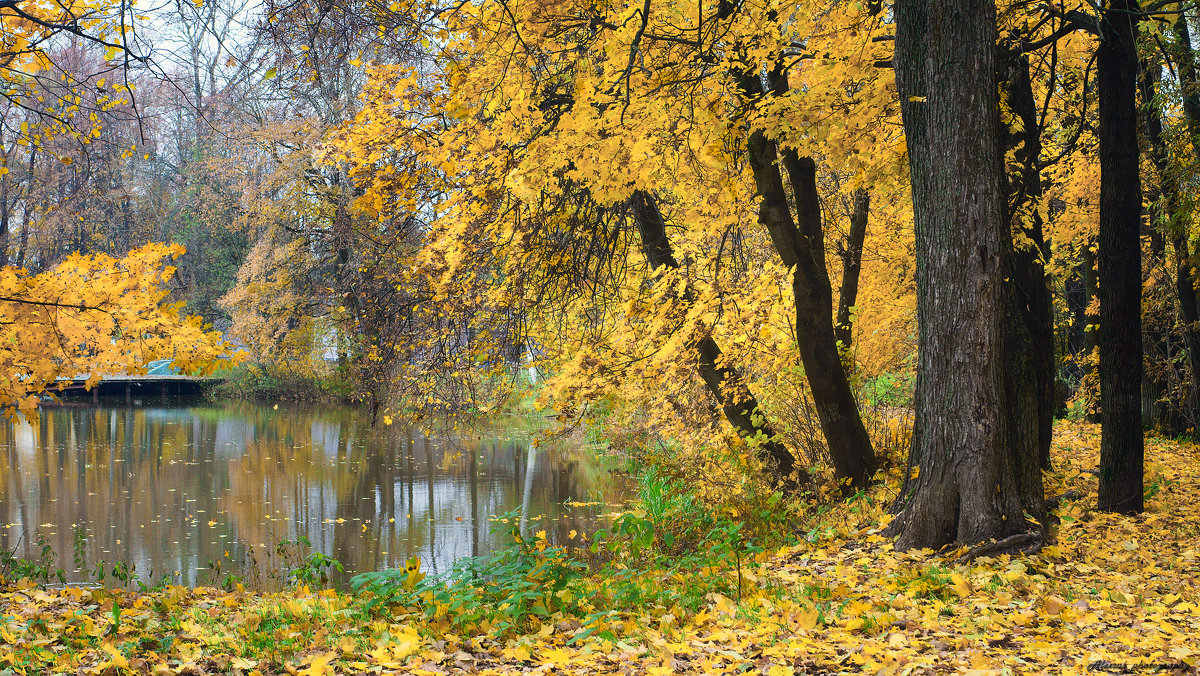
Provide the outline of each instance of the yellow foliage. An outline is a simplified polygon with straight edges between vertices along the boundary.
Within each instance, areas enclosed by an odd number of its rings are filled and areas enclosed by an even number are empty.
[[[169,359],[186,374],[207,375],[217,368],[220,358],[241,359],[219,333],[207,329],[197,317],[183,315],[181,304],[165,302],[168,294],[164,287],[175,272],[165,261],[183,254],[183,247],[153,244],[132,251],[122,260],[101,254],[87,256],[74,254],[55,267],[36,275],[11,267],[0,268],[0,407],[9,415],[36,408],[38,395],[63,383],[59,379],[84,380],[92,387],[106,374],[137,374],[152,360]]]

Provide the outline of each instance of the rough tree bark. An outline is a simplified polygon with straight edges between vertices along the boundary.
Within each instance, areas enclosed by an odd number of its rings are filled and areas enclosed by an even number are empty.
[[[856,487],[865,486],[878,466],[869,436],[863,424],[838,351],[832,320],[832,289],[826,266],[820,204],[816,186],[816,165],[811,158],[799,156],[795,149],[781,149],[760,130],[750,132],[747,144],[748,157],[760,199],[758,220],[766,229],[784,264],[793,270],[792,283],[796,309],[795,324],[798,348],[836,475]],[[743,93],[753,101],[764,94],[758,73],[743,73],[739,80]],[[779,165],[781,155],[790,181],[796,209],[796,218],[792,215]],[[787,85],[777,74],[772,74],[773,89],[786,91]]]
[[[1106,0],[1100,19],[1101,38],[1097,52],[1097,80],[1099,108],[1099,158],[1101,167],[1099,245],[1097,260],[1100,305],[1099,342],[1099,367],[1102,429],[1098,508],[1108,511],[1137,514],[1143,510],[1143,477],[1144,443],[1141,406],[1142,360],[1141,294],[1142,279],[1140,233],[1142,203],[1138,161],[1136,87],[1138,64],[1135,40],[1137,3],[1133,0]]]
[[[1043,191],[1038,162],[1042,147],[1027,57],[1015,51],[1004,51],[999,73],[1014,119],[1001,129],[1005,156],[1013,159],[1005,174],[1005,201],[1011,230],[1021,241],[1015,244],[1012,267],[1018,311],[1029,333],[1028,352],[1021,354],[1028,357],[1035,383],[1036,419],[1038,439],[1036,461],[1043,467],[1049,467],[1055,405],[1055,386],[1056,366],[1052,300],[1043,263],[1049,258],[1049,246],[1043,235],[1043,222],[1037,206],[1042,199]]]
[[[844,250],[840,252],[843,271],[834,330],[839,349],[844,357],[843,364],[847,363],[846,356],[850,354],[853,340],[852,311],[857,302],[857,298],[863,249],[870,211],[870,193],[861,188],[855,191],[853,198],[853,210],[850,220],[850,227]]]
[[[1012,268],[1011,230],[1005,216],[999,109],[996,83],[997,33],[994,2],[965,0],[898,0],[895,6],[896,26],[895,64],[912,179],[917,267],[918,362],[915,400],[916,414],[909,474],[895,507],[897,515],[891,526],[899,549],[977,543],[1038,528],[1024,517],[1042,518],[1044,498],[1040,472],[1030,473],[1021,458],[1036,457],[1037,430],[1030,417],[1012,407],[1036,399],[1030,370],[1012,368],[1013,334],[1025,328],[1015,307],[1015,289],[1006,279]]]
[[[740,436],[747,440],[765,466],[773,488],[790,491],[810,479],[804,469],[797,466],[793,455],[778,439],[740,373],[727,363],[719,346],[709,335],[696,341],[693,346],[697,359],[697,368],[707,388],[719,404],[726,418]],[[674,270],[680,267],[667,236],[664,219],[653,196],[643,191],[636,191],[631,198],[631,208],[642,242],[642,249],[647,259],[654,268],[665,267]],[[692,302],[692,292],[690,288],[684,290],[684,303]]]

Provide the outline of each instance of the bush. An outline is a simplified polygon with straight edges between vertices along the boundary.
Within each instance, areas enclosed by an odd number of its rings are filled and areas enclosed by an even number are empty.
[[[315,373],[307,374],[285,370],[259,363],[245,363],[225,373],[225,380],[212,390],[212,396],[219,398],[241,399],[255,401],[302,400],[334,400],[341,401],[348,400],[351,392],[349,384],[335,371],[326,377]]]

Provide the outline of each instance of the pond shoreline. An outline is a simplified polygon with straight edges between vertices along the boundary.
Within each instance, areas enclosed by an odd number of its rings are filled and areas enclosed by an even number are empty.
[[[618,503],[625,479],[608,472],[592,453],[571,440],[532,446],[536,422],[513,417],[470,434],[452,430],[452,423],[426,419],[424,426],[371,425],[362,410],[300,403],[262,404],[192,400],[165,407],[156,402],[127,406],[123,401],[65,402],[44,407],[35,426],[16,422],[0,429],[0,450],[10,454],[9,469],[0,476],[0,547],[51,572],[62,569],[67,580],[168,582],[277,589],[302,572],[327,575],[340,585],[354,573],[399,566],[415,555],[439,571],[461,556],[478,556],[505,544],[492,530],[488,517],[524,505],[529,524],[541,523],[555,539],[593,527],[603,508],[588,504],[596,490]],[[346,572],[317,571],[318,556],[339,560]]]

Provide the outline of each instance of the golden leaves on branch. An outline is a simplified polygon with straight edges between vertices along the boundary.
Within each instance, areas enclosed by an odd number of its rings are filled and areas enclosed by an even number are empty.
[[[131,374],[143,372],[146,364],[155,359],[173,359],[173,365],[185,374],[206,375],[212,372],[223,358],[239,359],[218,332],[210,331],[197,317],[185,315],[181,304],[168,302],[165,287],[176,270],[165,262],[184,253],[179,245],[149,244],[119,259],[103,254],[70,256],[57,266],[35,275],[12,267],[0,268],[0,407],[9,415],[36,408],[38,394],[55,389],[59,379],[83,379],[92,387],[106,374]]]

